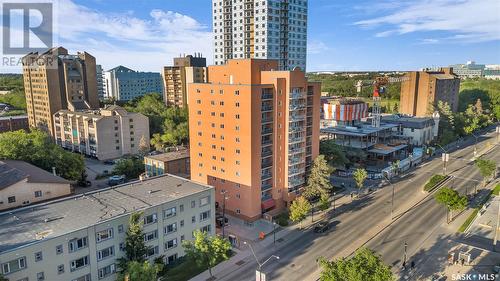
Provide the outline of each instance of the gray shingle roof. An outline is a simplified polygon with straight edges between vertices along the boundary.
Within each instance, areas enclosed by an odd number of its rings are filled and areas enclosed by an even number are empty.
[[[29,182],[38,183],[71,183],[61,177],[55,176],[51,173],[44,170],[33,165],[23,161],[11,160],[0,160],[0,190],[16,183],[25,179]]]

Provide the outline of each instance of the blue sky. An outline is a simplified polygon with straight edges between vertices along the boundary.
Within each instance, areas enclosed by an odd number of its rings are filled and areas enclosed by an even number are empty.
[[[352,0],[309,0],[308,52],[307,71],[327,70],[414,70],[423,67],[448,65],[473,60],[479,63],[500,64],[500,0],[384,0],[380,1]],[[211,0],[57,0],[58,26],[57,30],[58,44],[67,47],[72,53],[83,49],[96,56],[98,62],[108,69],[120,64],[139,70],[160,72],[162,66],[171,64],[172,57],[184,53],[202,52],[212,63]]]

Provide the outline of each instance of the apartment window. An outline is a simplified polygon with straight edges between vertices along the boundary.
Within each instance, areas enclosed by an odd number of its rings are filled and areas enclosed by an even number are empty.
[[[68,244],[69,252],[74,252],[86,247],[87,247],[88,240],[86,236],[82,238],[70,240]]]
[[[97,251],[97,259],[98,261],[114,256],[114,246],[113,246]]]
[[[224,117],[226,115],[224,113],[220,113],[220,117]]]
[[[184,205],[182,204],[179,206],[180,212],[183,212],[184,210]]]
[[[107,266],[106,266],[102,268],[98,269],[98,278],[101,279],[105,278],[113,274],[114,274],[116,269],[114,264],[112,264]]]
[[[183,235],[182,234],[180,240],[181,242],[185,240],[185,236]]]
[[[202,207],[208,205],[210,202],[210,196],[207,196],[200,199],[200,207]]]
[[[240,154],[241,150],[240,152],[240,149],[237,149],[235,150],[236,154]]]
[[[3,274],[7,274],[21,270],[25,268],[26,268],[26,259],[25,257],[21,257],[21,258],[16,259],[2,264],[2,272]]]
[[[206,220],[210,218],[210,210],[200,213],[200,221],[202,221]]]
[[[45,280],[44,273],[45,272],[38,272],[37,275],[37,281],[41,281]]]
[[[235,126],[235,130],[238,131],[240,130],[240,126]]]
[[[200,229],[201,233],[202,232],[210,233],[211,231],[211,225],[207,225],[201,228]]]
[[[236,102],[235,105],[236,107],[240,107],[240,103],[238,102]]]
[[[159,247],[157,246],[153,246],[155,247],[149,247],[146,252],[146,257],[150,257],[155,255],[158,254],[159,250]]]
[[[196,102],[198,103],[196,104],[201,104],[201,100],[198,99]]]
[[[241,210],[240,209],[236,209],[236,213],[240,214],[241,212]]]
[[[103,230],[96,233],[96,242],[99,242],[104,241],[113,237],[113,230],[112,228],[108,228],[110,229]]]
[[[80,269],[87,266],[89,263],[89,256],[85,256],[78,259],[74,260],[70,262],[70,269],[72,272],[76,270]]]
[[[236,119],[240,119],[240,114],[236,114],[235,117]]]
[[[124,232],[124,228],[123,224],[119,224],[121,225],[118,225],[118,233],[123,233]]]
[[[91,281],[91,276],[90,274],[86,274],[86,275],[80,277],[76,279],[71,280],[73,281]]]
[[[170,224],[166,226],[165,226],[164,230],[164,234],[169,234],[177,231],[177,223],[173,223],[171,224]]]
[[[166,242],[165,243],[165,250],[167,250],[177,247],[177,238],[175,238]]]
[[[35,191],[34,194],[36,198],[41,197],[42,197],[42,191]]]
[[[194,200],[192,201],[191,202],[191,208],[195,208],[195,204],[196,205]]]
[[[192,216],[192,223],[195,223],[196,221],[196,217],[194,216]]]
[[[144,225],[153,224],[151,223],[156,223],[157,221],[157,214],[155,213],[148,215],[144,217],[143,222],[144,220]]]
[[[144,241],[146,242],[157,239],[158,235],[158,232],[159,231],[155,230],[144,234]]]
[[[238,96],[240,94],[239,90],[237,90],[233,93]]]
[[[220,106],[224,106],[224,101],[220,101],[219,105],[220,103]]]
[[[10,196],[12,197],[8,197],[8,203],[15,203],[16,201],[16,200],[15,196]]]
[[[64,273],[64,265],[62,264],[57,266],[57,271],[59,275]]]
[[[56,254],[58,255],[63,253],[63,246],[61,245],[57,245],[56,248]]]
[[[35,256],[35,262],[38,262],[44,259],[43,258],[42,252],[37,252],[33,255]]]
[[[165,209],[164,212],[164,219],[166,219],[171,217],[176,216],[176,207],[170,207],[172,208]]]
[[[118,146],[116,146],[115,149],[118,150],[121,148]]]

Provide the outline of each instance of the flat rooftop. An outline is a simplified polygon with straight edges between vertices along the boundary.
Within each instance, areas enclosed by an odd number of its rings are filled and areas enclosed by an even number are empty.
[[[367,124],[364,124],[360,127],[337,126],[333,127],[328,127],[320,129],[320,133],[326,133],[342,135],[356,137],[362,137],[377,133],[382,131],[391,129],[398,126],[394,124],[382,124],[381,122],[380,127],[373,127]]]
[[[167,174],[141,181],[137,181],[117,186],[49,202],[30,206],[0,213],[0,253],[18,248],[36,242],[70,233],[138,210],[158,205],[211,189],[211,186],[199,184],[183,178]]]
[[[145,156],[145,158],[165,162],[167,162],[175,160],[182,159],[190,157],[189,149],[180,149],[177,151],[168,152],[154,155]]]

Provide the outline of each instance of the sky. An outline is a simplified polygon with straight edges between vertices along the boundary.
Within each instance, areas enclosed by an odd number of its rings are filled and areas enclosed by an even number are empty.
[[[485,64],[500,64],[500,1],[492,0],[309,0],[307,71],[417,70],[423,67],[444,66],[473,60]],[[211,0],[55,0],[56,28],[57,45],[65,46],[70,52],[86,51],[95,56],[98,64],[102,64],[105,70],[121,65],[137,70],[160,72],[163,66],[172,64],[172,58],[181,54],[203,53],[210,65],[213,61]]]

